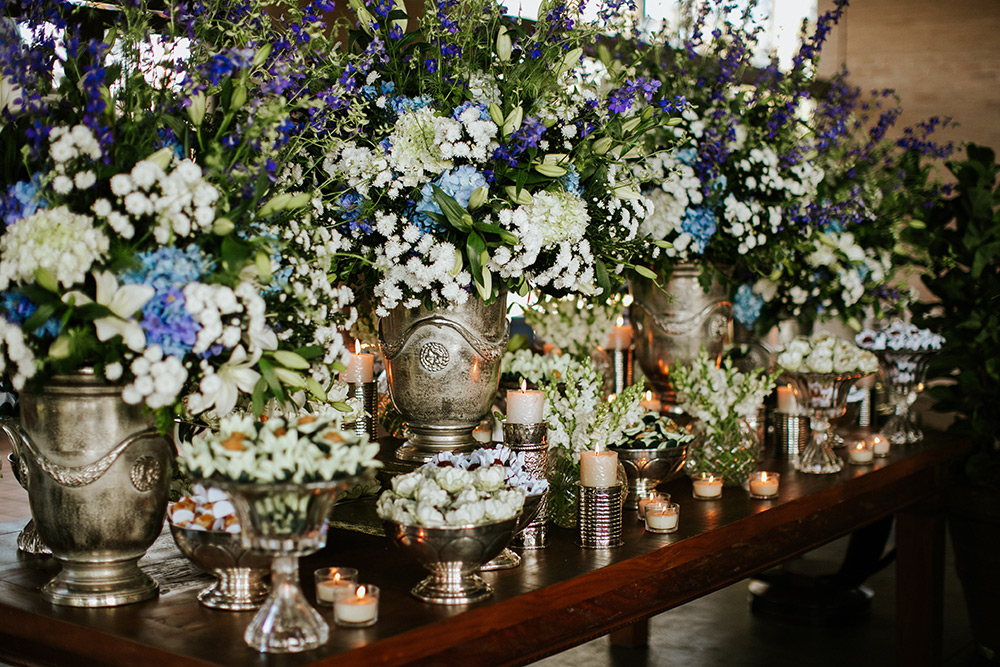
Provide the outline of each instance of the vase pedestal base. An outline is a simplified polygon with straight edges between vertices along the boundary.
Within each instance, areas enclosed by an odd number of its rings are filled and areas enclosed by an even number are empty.
[[[62,568],[59,574],[41,588],[42,599],[57,605],[90,608],[109,607],[135,603],[154,598],[158,595],[158,584],[138,567],[135,560],[101,563],[87,563],[60,561]]]

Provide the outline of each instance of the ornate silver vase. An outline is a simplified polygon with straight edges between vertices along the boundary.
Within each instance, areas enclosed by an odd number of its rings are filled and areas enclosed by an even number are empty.
[[[699,283],[701,267],[694,264],[682,264],[675,267],[669,281],[661,289],[651,280],[640,278],[630,279],[630,290],[634,300],[630,308],[630,318],[634,328],[636,356],[645,376],[657,391],[664,405],[673,406],[677,402],[669,380],[670,369],[675,363],[685,364],[694,360],[704,345],[710,357],[719,358],[732,314],[732,307],[722,286],[715,281],[706,291]]]
[[[438,308],[397,308],[379,322],[379,343],[385,362],[391,400],[402,416],[412,437],[396,453],[401,460],[424,462],[441,452],[470,450],[478,446],[471,433],[492,407],[499,382],[500,361],[506,349],[509,329],[506,313],[506,293],[502,292],[494,303],[487,305],[480,299],[470,297],[465,303]]]
[[[19,453],[27,473],[29,501],[38,535],[62,566],[61,572],[41,588],[43,598],[55,604],[82,607],[110,607],[142,601],[157,596],[158,585],[136,565],[162,531],[174,453],[170,439],[156,433],[141,406],[130,406],[121,399],[121,386],[107,385],[89,369],[75,374],[57,376],[37,392],[26,390],[20,394],[22,436]]]

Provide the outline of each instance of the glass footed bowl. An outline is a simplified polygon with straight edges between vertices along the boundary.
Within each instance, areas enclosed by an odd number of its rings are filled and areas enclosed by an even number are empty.
[[[233,502],[242,530],[242,545],[255,553],[273,557],[271,571],[271,594],[244,632],[244,640],[252,648],[263,653],[295,653],[314,649],[326,643],[329,637],[329,626],[304,597],[300,584],[298,569],[298,557],[315,553],[326,545],[327,521],[337,494],[350,488],[358,481],[354,476],[338,480],[301,483],[239,483],[215,480],[198,480],[209,486],[215,486],[226,492]]]
[[[533,521],[539,513],[546,493],[525,496],[524,504],[513,535],[517,535]],[[509,548],[505,547],[500,554],[490,560],[479,568],[480,571],[490,571],[517,568],[521,562],[520,556]]]
[[[440,527],[435,528],[416,525],[408,525],[390,520],[384,520],[385,533],[397,546],[411,555],[432,574],[416,585],[410,592],[417,598],[428,603],[447,605],[477,602],[492,597],[493,589],[475,572],[485,563],[500,554],[515,534],[521,518],[520,514],[509,519],[479,525]]]
[[[911,409],[919,394],[924,388],[924,381],[929,360],[940,351],[938,350],[896,349],[872,350],[879,360],[889,402],[893,409],[893,416],[889,419],[881,430],[884,437],[893,445],[902,445],[913,444],[923,439],[923,433],[912,420]]]
[[[859,371],[848,373],[793,373],[785,370],[782,375],[794,392],[800,413],[810,416],[811,434],[810,442],[794,457],[793,464],[798,472],[816,474],[838,473],[843,467],[842,459],[834,453],[831,447],[833,432],[830,420],[842,416],[846,411],[846,403],[851,387],[859,380],[872,374]]]

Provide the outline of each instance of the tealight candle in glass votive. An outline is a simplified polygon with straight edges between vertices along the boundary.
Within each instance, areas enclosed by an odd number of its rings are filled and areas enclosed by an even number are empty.
[[[378,616],[379,590],[377,586],[366,584],[361,584],[351,588],[349,592],[341,593],[334,601],[334,620],[337,625],[343,627],[353,627],[357,628],[368,627],[376,623]]]
[[[356,585],[358,577],[358,569],[347,567],[328,567],[315,570],[316,600],[319,605],[331,606],[338,594],[347,591],[353,591]]]
[[[777,497],[780,477],[779,473],[762,471],[756,471],[750,474],[749,483],[749,494],[751,498],[760,499],[769,499]]]
[[[670,501],[670,493],[650,492],[649,494],[639,499],[637,503],[637,509],[638,517],[641,521],[645,516],[645,509],[649,503],[656,502],[666,503]]]
[[[646,505],[645,512],[645,527],[647,532],[656,533],[672,533],[676,531],[678,527],[680,506],[676,503],[662,502],[651,502]]]
[[[882,458],[883,457],[888,457],[890,453],[890,442],[888,439],[876,434],[872,439],[872,449],[874,457]]]
[[[712,500],[722,497],[723,484],[722,480],[709,473],[696,473],[692,478],[692,482],[693,498],[701,500]]]
[[[856,465],[867,465],[872,463],[874,455],[873,448],[873,443],[867,439],[861,439],[851,443],[848,448],[848,458],[850,463]]]

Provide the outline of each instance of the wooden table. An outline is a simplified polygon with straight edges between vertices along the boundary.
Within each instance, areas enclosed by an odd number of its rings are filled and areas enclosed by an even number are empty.
[[[89,610],[52,606],[42,600],[37,590],[55,571],[51,560],[16,555],[15,537],[23,521],[0,525],[0,659],[16,663],[150,665],[353,665],[453,664],[474,665],[526,663],[622,628],[726,586],[888,515],[897,515],[897,589],[898,665],[939,664],[940,655],[943,549],[943,521],[934,499],[944,484],[946,463],[966,449],[965,443],[930,433],[926,441],[866,467],[847,466],[840,474],[820,476],[798,474],[783,461],[768,461],[764,468],[782,472],[780,497],[773,501],[751,500],[742,489],[726,489],[721,501],[693,501],[687,478],[676,479],[665,487],[681,505],[680,531],[671,535],[645,534],[633,511],[625,512],[624,546],[613,550],[586,550],[575,546],[573,531],[552,528],[549,548],[525,553],[521,568],[484,574],[496,591],[492,600],[469,606],[444,607],[420,603],[407,593],[426,573],[382,537],[333,529],[326,550],[302,561],[301,570],[310,599],[313,568],[332,564],[358,567],[362,580],[381,587],[380,621],[373,628],[348,630],[333,627],[328,645],[303,655],[261,656],[243,645],[242,634],[253,613],[212,611],[197,604],[191,586],[163,593],[158,600],[110,609]]]

